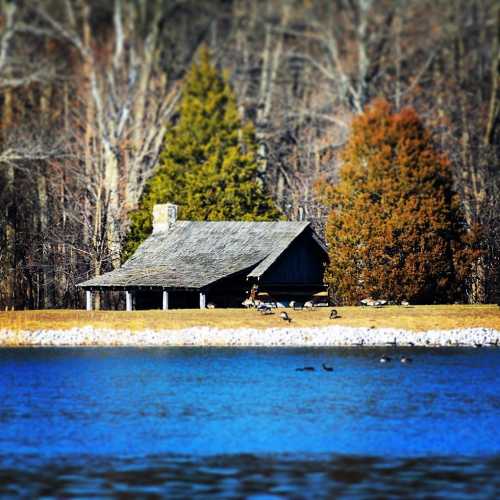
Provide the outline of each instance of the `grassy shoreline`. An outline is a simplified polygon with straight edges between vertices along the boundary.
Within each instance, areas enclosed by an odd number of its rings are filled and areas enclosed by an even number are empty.
[[[314,327],[335,326],[381,328],[395,328],[413,331],[440,330],[463,328],[489,328],[500,330],[500,308],[495,305],[438,305],[436,306],[416,306],[412,307],[390,306],[381,308],[361,307],[337,307],[340,318],[333,320],[328,319],[331,308],[295,311],[286,309],[292,319],[290,326],[279,317],[279,309],[272,315],[264,316],[254,310],[236,309],[189,310],[149,311],[106,311],[56,310],[16,311],[0,312],[0,330],[19,331],[48,330],[63,330],[88,326],[99,328],[134,331],[153,330],[175,330],[200,326],[205,326],[222,329],[249,328],[263,329],[277,327]]]

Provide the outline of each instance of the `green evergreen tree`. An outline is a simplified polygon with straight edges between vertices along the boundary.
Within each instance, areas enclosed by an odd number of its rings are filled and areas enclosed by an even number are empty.
[[[185,220],[277,220],[279,213],[269,197],[264,192],[257,178],[258,170],[257,146],[253,124],[243,124],[239,115],[235,96],[225,75],[221,75],[212,63],[208,49],[203,48],[200,53],[199,62],[194,64],[187,76],[180,105],[180,113],[178,121],[166,134],[158,171],[148,182],[137,209],[131,215],[131,224],[124,248],[124,258],[129,257],[152,230],[152,209],[155,204],[171,202],[179,205],[179,218]]]

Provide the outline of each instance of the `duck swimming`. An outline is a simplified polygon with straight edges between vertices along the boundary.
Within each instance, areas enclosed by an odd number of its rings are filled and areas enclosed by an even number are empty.
[[[413,362],[412,358],[404,356],[403,355],[400,359],[400,362],[403,363],[408,364]]]
[[[385,355],[383,355],[379,360],[380,363],[387,363],[393,360],[389,357]]]
[[[309,371],[307,372],[315,371],[315,368],[311,366],[305,366],[307,367],[298,368],[297,367],[295,371]]]
[[[329,366],[328,366],[324,363],[322,363],[322,369],[323,367],[324,371],[331,372],[333,371],[333,367]]]

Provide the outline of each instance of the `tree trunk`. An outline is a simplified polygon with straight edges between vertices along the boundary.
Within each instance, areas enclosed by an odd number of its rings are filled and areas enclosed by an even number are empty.
[[[15,224],[16,218],[16,214],[14,196],[15,172],[13,165],[8,163],[3,165],[5,184],[3,188],[5,202],[2,215],[5,221],[4,236],[4,249],[3,269],[0,269],[0,285],[2,306],[8,308],[13,307],[15,303],[16,261],[16,228]],[[12,126],[13,108],[13,97],[12,90],[9,88],[4,91],[3,114],[3,129],[9,131]],[[7,138],[4,135],[2,142]]]

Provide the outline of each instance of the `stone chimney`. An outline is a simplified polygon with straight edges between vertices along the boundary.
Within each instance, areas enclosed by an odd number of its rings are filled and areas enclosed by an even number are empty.
[[[163,232],[168,230],[171,224],[175,223],[177,219],[178,206],[174,204],[168,203],[166,204],[156,204],[153,209],[153,233]]]

